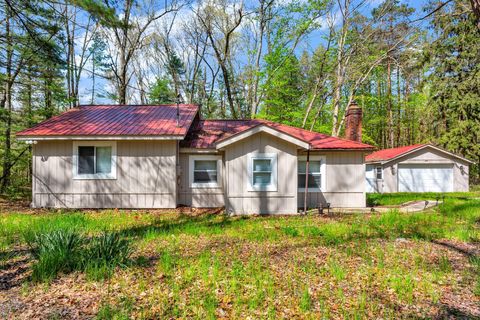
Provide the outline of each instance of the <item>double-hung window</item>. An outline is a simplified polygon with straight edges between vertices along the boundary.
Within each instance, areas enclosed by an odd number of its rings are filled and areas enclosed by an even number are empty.
[[[273,153],[256,153],[249,155],[248,163],[249,167],[249,191],[277,191],[277,155]]]
[[[375,170],[376,174],[376,179],[378,180],[382,180],[383,178],[383,170],[381,166],[378,166],[375,168],[376,172]]]
[[[220,177],[221,157],[214,155],[190,155],[189,166],[190,170],[189,174],[190,180],[190,184],[192,188],[213,187],[219,187]]]
[[[74,142],[73,156],[74,154],[73,177],[76,179],[116,179],[116,141],[108,142],[94,142]]]
[[[309,160],[308,171],[308,190],[313,192],[325,190],[325,156],[310,156]],[[307,164],[306,157],[298,157],[298,189],[301,191],[305,191],[306,177],[306,170]]]

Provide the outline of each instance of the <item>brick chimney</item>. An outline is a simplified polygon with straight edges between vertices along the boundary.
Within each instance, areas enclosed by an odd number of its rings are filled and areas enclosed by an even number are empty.
[[[355,101],[352,101],[348,107],[345,118],[345,138],[349,140],[360,142],[362,141],[362,111],[361,107],[357,105]]]

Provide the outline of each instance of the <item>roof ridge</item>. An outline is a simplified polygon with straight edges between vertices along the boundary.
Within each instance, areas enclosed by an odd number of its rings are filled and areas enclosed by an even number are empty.
[[[413,144],[404,146],[400,146],[391,148],[387,148],[376,151],[377,152],[388,150],[392,150],[405,148],[412,147],[419,147],[428,145],[432,145],[429,143],[423,143],[419,144]]]

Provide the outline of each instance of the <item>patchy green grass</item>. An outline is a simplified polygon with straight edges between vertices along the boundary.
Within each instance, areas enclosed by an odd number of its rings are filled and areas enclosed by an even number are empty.
[[[268,217],[230,217],[216,214],[186,215],[175,212],[123,211],[107,210],[95,212],[74,211],[36,214],[0,213],[0,275],[18,272],[15,261],[28,260],[22,264],[23,276],[9,277],[12,286],[5,291],[42,316],[60,314],[67,298],[72,313],[79,312],[82,317],[95,317],[101,319],[202,318],[270,319],[281,318],[439,318],[454,314],[469,317],[480,315],[480,258],[455,250],[456,246],[478,247],[480,236],[480,201],[473,195],[448,197],[442,206],[426,212],[405,214],[394,211],[373,215],[359,214],[325,217],[316,216]],[[90,261],[91,270],[85,265],[58,270],[51,275],[47,286],[35,282],[35,269],[42,261],[41,255],[23,252],[28,242],[37,237],[46,237],[61,232],[65,237],[51,251],[60,251],[60,265],[67,266],[76,259],[63,259],[78,256],[80,261]],[[128,242],[130,262],[122,267],[113,264],[108,277],[103,277],[101,265],[109,264],[109,257],[123,256],[121,241]],[[16,317],[24,312],[12,306],[6,317]],[[71,232],[81,237],[81,241],[71,240]],[[440,239],[446,241],[449,246],[431,241]],[[48,307],[40,302],[50,300]]]
[[[418,200],[440,200],[444,199],[457,200],[465,200],[475,198],[480,198],[480,189],[471,187],[473,191],[469,192],[460,192],[438,193],[431,192],[421,193],[406,192],[390,193],[367,193],[367,205],[399,205],[409,201]]]

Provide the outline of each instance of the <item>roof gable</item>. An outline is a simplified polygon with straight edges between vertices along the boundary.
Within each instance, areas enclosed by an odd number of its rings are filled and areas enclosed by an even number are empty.
[[[31,128],[18,132],[16,136],[22,139],[32,139],[39,137],[66,139],[77,136],[95,137],[138,136],[164,137],[166,136],[184,138],[198,111],[198,107],[194,105],[182,104],[179,107],[179,123],[177,127],[177,105],[105,105],[85,106],[74,108],[40,123]]]
[[[191,148],[216,148],[217,143],[220,143],[228,138],[250,130],[255,127],[260,126],[264,126],[275,130],[290,137],[309,144],[311,150],[372,150],[373,146],[357,142],[330,136],[323,134],[309,131],[299,128],[289,126],[269,121],[257,119],[250,120],[209,120],[199,121],[191,130],[184,141],[180,142],[182,147]]]
[[[261,132],[264,132],[296,145],[302,148],[309,149],[311,145],[307,142],[299,139],[275,128],[271,128],[270,126],[264,124],[260,124],[247,130],[227,137],[219,140],[216,144],[216,149],[221,149],[231,144],[239,141]]]

